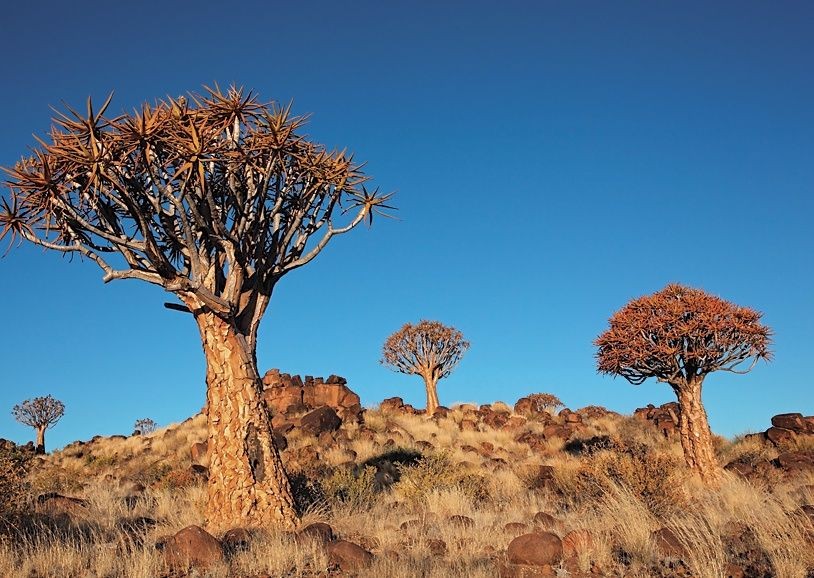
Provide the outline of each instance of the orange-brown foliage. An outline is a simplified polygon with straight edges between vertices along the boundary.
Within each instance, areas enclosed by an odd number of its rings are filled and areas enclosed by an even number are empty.
[[[671,383],[705,375],[718,370],[739,372],[735,369],[745,361],[752,359],[752,366],[760,359],[769,360],[770,329],[760,323],[761,313],[749,308],[739,306],[700,290],[676,284],[671,284],[654,294],[634,299],[611,317],[609,329],[596,339],[598,368],[601,373],[621,375],[634,384],[640,384],[650,377]]]
[[[405,374],[416,374],[429,377],[434,381],[448,376],[458,363],[470,345],[461,332],[453,327],[444,325],[436,321],[421,320],[416,326],[408,323],[387,338],[383,346],[381,363]]]

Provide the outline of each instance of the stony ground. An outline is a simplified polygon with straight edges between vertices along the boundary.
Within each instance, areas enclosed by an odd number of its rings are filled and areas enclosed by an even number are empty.
[[[26,493],[0,522],[0,577],[116,577],[201,576],[232,577],[358,576],[519,577],[523,576],[704,577],[814,577],[814,420],[793,413],[774,417],[769,431],[732,440],[717,439],[718,458],[728,471],[723,486],[715,491],[702,488],[685,470],[675,435],[677,408],[673,405],[643,408],[631,416],[621,416],[598,407],[555,411],[533,395],[514,404],[446,407],[430,418],[396,398],[384,401],[378,409],[364,410],[341,378],[301,379],[270,372],[266,377],[267,399],[274,418],[275,434],[304,515],[297,532],[235,529],[222,535],[209,536],[203,515],[206,475],[205,417],[200,415],[148,435],[95,438],[33,460]]]

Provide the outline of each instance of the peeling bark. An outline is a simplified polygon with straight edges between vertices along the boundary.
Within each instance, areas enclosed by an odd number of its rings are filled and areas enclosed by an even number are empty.
[[[245,336],[238,332],[235,326],[212,313],[198,311],[196,315],[207,363],[207,393],[208,439],[210,455],[207,516],[210,529],[217,531],[238,527],[278,527],[291,528],[296,524],[297,516],[290,484],[278,452],[272,440],[270,420],[262,399],[262,388],[253,349],[248,346]]]
[[[672,385],[678,399],[680,408],[679,423],[679,430],[682,447],[686,462],[691,469],[698,473],[704,483],[708,485],[715,486],[720,483],[722,476],[722,470],[716,458],[712,440],[712,436],[707,417],[701,400],[702,378],[688,380],[686,384]]]

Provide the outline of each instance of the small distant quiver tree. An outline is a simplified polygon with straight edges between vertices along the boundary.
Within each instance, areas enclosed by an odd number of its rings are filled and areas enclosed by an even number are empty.
[[[290,484],[271,436],[271,423],[263,405],[256,356],[257,331],[276,285],[285,274],[311,262],[332,238],[348,232],[383,209],[389,196],[367,191],[361,166],[343,151],[329,151],[299,133],[305,119],[291,115],[290,106],[260,103],[255,96],[234,87],[223,93],[218,87],[187,97],[169,98],[120,116],[105,116],[110,97],[97,111],[89,99],[86,113],[70,110],[58,116],[47,141],[9,171],[9,195],[0,206],[0,238],[21,239],[61,253],[80,255],[97,264],[104,272],[103,280],[137,279],[160,286],[178,297],[197,322],[206,360],[208,439],[210,454],[207,517],[211,529],[241,526],[294,526],[297,516]]]
[[[135,421],[134,426],[134,433],[136,432],[140,435],[147,435],[152,433],[156,431],[158,425],[155,421],[150,418],[143,418]]]
[[[622,376],[636,386],[651,378],[670,384],[677,397],[680,407],[679,434],[686,462],[709,486],[720,482],[721,470],[715,457],[711,434],[701,397],[702,385],[707,374],[717,371],[744,373],[749,372],[760,359],[769,360],[770,329],[760,323],[761,314],[755,310],[738,306],[700,290],[672,283],[660,291],[631,301],[609,319],[610,328],[596,339],[598,372]]]
[[[436,321],[421,320],[416,326],[408,323],[387,338],[383,346],[381,363],[400,373],[419,375],[425,382],[427,401],[426,408],[427,414],[432,415],[439,405],[437,390],[437,380],[447,377],[457,365],[470,345],[461,332],[453,327],[446,326]]]
[[[32,427],[36,430],[36,454],[45,454],[45,432],[59,421],[64,414],[64,404],[50,395],[26,400],[12,408],[12,414],[17,421],[25,425]]]

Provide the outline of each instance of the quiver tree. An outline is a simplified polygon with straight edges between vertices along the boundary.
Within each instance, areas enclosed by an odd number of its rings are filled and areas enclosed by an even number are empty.
[[[150,418],[142,418],[135,421],[134,426],[134,434],[143,435],[148,435],[156,431],[158,425],[155,421]]]
[[[387,197],[362,186],[368,180],[351,156],[316,145],[299,132],[305,118],[293,116],[289,107],[261,103],[253,96],[233,87],[226,92],[207,88],[203,95],[167,99],[118,117],[105,116],[110,98],[96,111],[89,100],[85,114],[70,109],[56,117],[50,135],[33,154],[10,169],[9,194],[0,207],[0,238],[21,239],[65,254],[77,254],[97,264],[104,272],[103,280],[137,279],[158,285],[177,296],[196,319],[206,359],[208,442],[211,454],[208,488],[208,524],[216,529],[228,526],[294,525],[296,513],[289,482],[271,437],[271,425],[263,405],[256,358],[257,329],[278,281],[287,273],[311,262],[333,237],[349,231],[385,208]]]
[[[406,374],[413,374],[421,376],[425,383],[427,400],[426,409],[428,415],[433,415],[439,404],[437,389],[438,380],[447,377],[457,365],[469,347],[469,342],[465,340],[462,333],[453,327],[446,326],[436,321],[423,320],[415,325],[408,323],[387,338],[383,346],[381,363],[396,371]]]
[[[715,457],[711,434],[701,397],[702,384],[708,374],[715,371],[746,373],[761,359],[769,360],[770,329],[760,323],[761,314],[751,309],[738,306],[697,289],[671,284],[659,292],[633,300],[610,317],[609,328],[596,339],[598,372],[621,376],[637,386],[649,378],[668,383],[675,392],[680,406],[679,429],[681,442],[686,462],[707,484],[715,485],[720,479],[721,471]]]
[[[17,421],[25,425],[32,427],[36,430],[36,454],[45,454],[45,432],[59,421],[64,414],[64,404],[50,395],[26,400],[12,408],[12,414]]]

